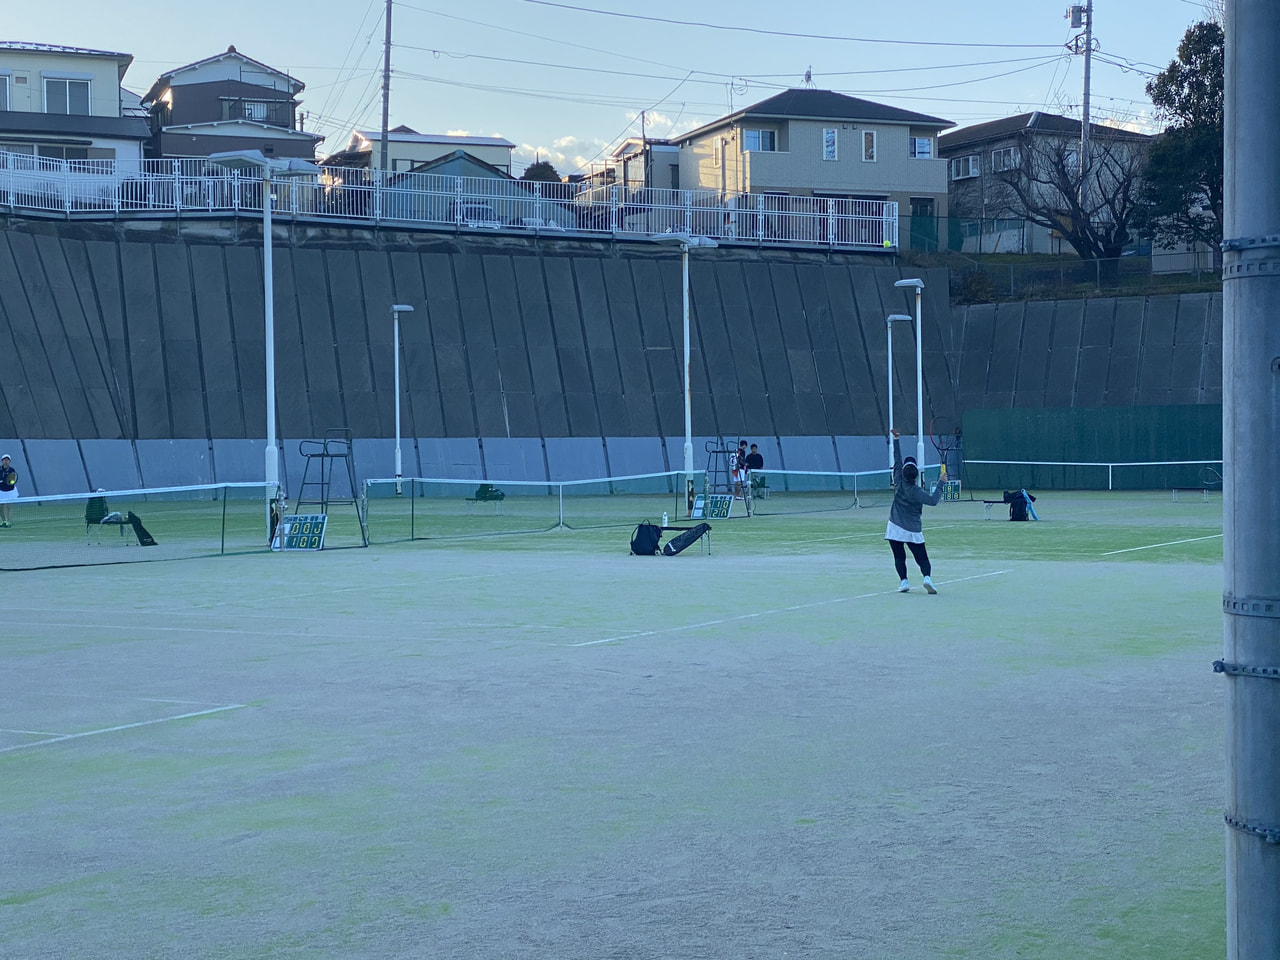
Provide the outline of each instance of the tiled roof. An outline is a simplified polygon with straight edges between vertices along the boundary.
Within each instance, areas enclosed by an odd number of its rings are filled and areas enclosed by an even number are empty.
[[[678,140],[683,141],[744,118],[778,118],[875,123],[910,124],[943,128],[954,126],[952,121],[845,95],[833,91],[810,89],[790,89],[774,96],[720,118],[682,136]]]
[[[132,54],[60,45],[13,41],[0,41],[0,49],[20,51],[69,54],[110,57],[132,61]]]
[[[1017,115],[966,127],[946,134],[939,137],[938,146],[940,152],[973,144],[1006,140],[1024,131],[1041,134],[1080,137],[1082,124],[1081,120],[1037,111]],[[1149,139],[1147,135],[1101,124],[1090,123],[1090,136],[1120,137],[1125,139],[1142,140]]]
[[[907,123],[948,127],[954,125],[951,121],[866,100],[831,91],[811,89],[790,89],[739,111],[735,116],[757,116]]]

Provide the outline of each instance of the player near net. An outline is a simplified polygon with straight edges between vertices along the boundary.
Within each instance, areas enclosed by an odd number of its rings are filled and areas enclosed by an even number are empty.
[[[931,565],[925,544],[922,528],[922,510],[924,505],[937,506],[943,495],[942,484],[936,485],[931,493],[919,485],[919,469],[914,457],[903,458],[900,450],[899,430],[891,428],[894,459],[893,472],[893,485],[894,495],[885,536],[891,547],[897,572],[900,578],[899,592],[907,593],[911,587],[907,578],[906,549],[909,548],[923,576],[923,586],[927,593],[936,595],[937,591],[931,577]]]

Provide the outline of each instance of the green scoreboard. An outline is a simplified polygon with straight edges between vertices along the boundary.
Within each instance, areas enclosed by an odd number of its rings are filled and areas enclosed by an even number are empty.
[[[282,518],[277,529],[273,549],[284,550],[322,550],[327,522],[327,514],[308,514],[306,515],[287,515]]]
[[[943,480],[943,501],[959,501],[961,498],[961,482],[958,480]]]
[[[691,514],[691,519],[729,519],[735,497],[730,495],[712,494],[697,495]]]

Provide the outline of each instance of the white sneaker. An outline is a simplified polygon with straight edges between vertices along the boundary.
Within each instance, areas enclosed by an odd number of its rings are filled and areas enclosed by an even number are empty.
[[[900,584],[897,592],[904,593],[909,591],[910,587],[909,580],[903,579]]]
[[[933,583],[930,576],[925,576],[923,579],[923,586],[927,593],[933,595],[938,592]]]

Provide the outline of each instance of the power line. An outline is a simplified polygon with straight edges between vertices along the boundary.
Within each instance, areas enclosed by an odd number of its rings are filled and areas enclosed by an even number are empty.
[[[544,36],[494,24],[490,24],[405,3],[398,3],[402,8],[443,18],[525,37],[563,45],[603,55],[612,58],[625,59],[654,66],[658,66],[673,70],[683,70],[681,67],[624,53],[607,51],[555,37]]]
[[[491,55],[452,51],[398,43],[396,48],[430,53],[434,56],[460,60],[474,59],[528,66],[638,78],[671,80],[677,78],[667,75],[649,74],[560,63],[501,57]],[[813,71],[824,77],[861,76],[927,72],[938,70],[972,69],[977,67],[1018,63],[1032,63],[1041,65],[1055,58],[1038,56],[991,61],[844,71]],[[740,80],[757,81],[759,85],[786,88],[788,84],[768,84],[763,81],[794,76],[796,73],[753,74],[729,73],[689,68],[686,72],[691,78],[699,75],[716,78],[707,80],[691,79],[687,82],[721,85],[726,80]]]
[[[341,81],[343,72],[351,60],[362,30],[377,1],[370,0],[360,23],[353,34],[338,71],[338,77],[335,84]],[[333,98],[332,88],[320,108],[320,113],[327,114],[329,106]],[[351,69],[348,74],[347,80],[348,84],[355,75],[356,64],[352,64]],[[368,38],[366,38],[366,48],[368,43]]]
[[[760,35],[845,42],[888,44],[911,46],[961,47],[996,49],[1045,49],[1055,46],[1043,44],[1004,44],[927,41],[853,37],[771,30],[760,28],[679,20],[574,6],[549,0],[522,0],[527,3],[572,11],[576,13],[585,13],[671,25],[696,27],[734,32],[742,32]]]

